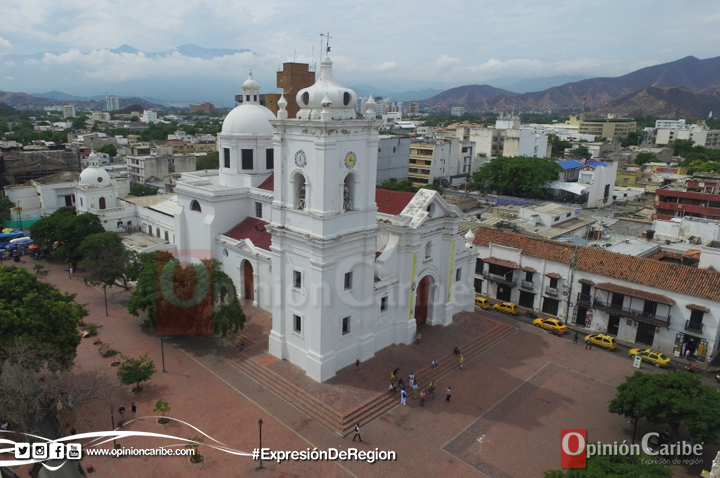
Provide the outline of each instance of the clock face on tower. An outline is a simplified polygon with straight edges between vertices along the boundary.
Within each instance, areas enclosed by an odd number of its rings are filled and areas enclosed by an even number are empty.
[[[345,161],[344,161],[347,168],[353,168],[356,163],[357,159],[356,155],[353,151],[349,152],[345,155]]]
[[[304,151],[300,150],[295,153],[295,164],[299,167],[303,167],[306,165],[307,161]]]

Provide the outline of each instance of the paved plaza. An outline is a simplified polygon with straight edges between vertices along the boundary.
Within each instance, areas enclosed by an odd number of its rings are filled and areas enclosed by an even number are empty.
[[[46,280],[73,294],[89,308],[86,323],[100,325],[99,336],[103,343],[133,358],[149,352],[159,372],[136,393],[116,382],[110,402],[76,410],[71,424],[81,432],[109,430],[111,425],[110,405],[116,411],[122,404],[129,411],[131,402],[136,402],[139,417],[151,416],[156,400],[165,400],[172,408],[170,416],[192,425],[230,448],[250,453],[259,443],[258,419],[262,419],[263,446],[276,450],[336,449],[387,450],[397,453],[397,461],[369,463],[358,461],[302,461],[264,462],[264,469],[258,470],[259,462],[204,446],[200,448],[206,459],[200,464],[191,464],[186,457],[163,457],[83,458],[82,465],[95,468],[90,476],[111,478],[209,476],[320,477],[542,477],[544,471],[560,467],[560,429],[587,428],[589,441],[630,441],[633,426],[622,417],[607,413],[607,405],[619,384],[635,370],[625,351],[585,350],[584,346],[552,336],[521,321],[489,311],[459,315],[451,327],[424,327],[422,344],[390,346],[356,369],[354,365],[342,370],[328,382],[321,385],[305,377],[297,367],[266,354],[270,314],[243,304],[249,319],[245,329],[228,337],[175,337],[164,340],[165,374],[162,370],[161,340],[122,307],[130,295],[118,288],[109,289],[110,315],[106,318],[102,291],[85,285],[81,279],[70,280],[62,265],[42,263],[51,271]],[[391,371],[399,367],[401,376],[428,369],[432,358],[441,362],[437,396],[420,407],[419,400],[407,399],[407,406],[400,406],[400,398],[385,411],[362,426],[362,443],[352,443],[352,435],[342,436],[302,411],[302,407],[264,386],[242,370],[242,361],[253,360],[253,366],[282,378],[293,396],[302,392],[342,415],[385,393]],[[148,431],[189,438],[199,433],[178,421],[162,426],[150,418],[141,418],[125,425],[124,430]],[[81,370],[100,369],[116,375],[110,359],[101,357],[91,338],[82,340],[75,365]],[[452,351],[500,328],[505,327],[503,336],[466,361],[462,371],[456,366]],[[157,438],[135,437],[118,440],[122,446],[141,448],[170,444]],[[698,476],[701,466],[688,470],[675,468],[675,476]],[[718,449],[707,449],[705,459],[708,465]],[[638,432],[659,430],[641,422]],[[452,387],[452,400],[445,400],[445,388]],[[22,266],[31,270],[35,262],[27,258]],[[642,366],[647,373],[663,373],[649,366]],[[247,346],[242,353],[233,350],[241,342]]]

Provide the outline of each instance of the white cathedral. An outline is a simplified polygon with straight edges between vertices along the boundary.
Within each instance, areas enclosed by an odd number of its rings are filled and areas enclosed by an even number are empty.
[[[164,234],[168,247],[219,260],[242,297],[273,314],[268,351],[278,358],[290,360],[318,382],[328,380],[341,368],[372,357],[378,350],[393,344],[409,344],[414,338],[420,325],[448,325],[457,312],[473,310],[475,253],[470,245],[471,238],[457,235],[462,213],[434,191],[422,188],[417,194],[376,189],[376,179],[379,127],[372,99],[366,104],[364,116],[356,118],[356,92],[341,86],[333,79],[331,59],[325,56],[317,83],[299,91],[296,98],[300,109],[296,118],[288,118],[284,96],[280,99],[277,117],[259,101],[259,86],[251,75],[243,85],[243,102],[228,114],[218,135],[220,169],[183,173],[170,200],[155,196],[153,205],[137,204],[132,216],[118,210],[118,194],[108,189],[106,229],[121,230],[129,223],[151,236]],[[103,188],[116,187],[108,176],[85,170],[76,191],[84,196],[77,210],[87,209],[88,201],[99,203]]]

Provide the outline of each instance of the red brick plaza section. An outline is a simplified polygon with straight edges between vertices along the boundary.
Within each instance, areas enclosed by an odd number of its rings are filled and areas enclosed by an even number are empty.
[[[264,462],[265,469],[257,470],[258,462],[201,445],[205,461],[196,466],[185,457],[82,458],[83,467],[93,466],[97,478],[191,476],[406,477],[542,477],[544,471],[560,467],[560,429],[587,428],[588,441],[619,442],[631,439],[632,427],[624,418],[607,413],[607,404],[624,378],[635,371],[624,351],[590,350],[494,312],[459,314],[451,327],[424,327],[422,344],[389,347],[362,364],[357,372],[353,364],[323,385],[308,379],[297,367],[266,354],[270,315],[244,304],[249,319],[245,329],[233,337],[177,337],[165,339],[164,354],[167,373],[163,373],[159,338],[141,326],[143,319],[130,316],[122,306],[130,295],[120,289],[110,289],[110,317],[105,317],[102,291],[84,285],[81,279],[69,280],[63,266],[41,262],[51,271],[46,280],[77,296],[91,311],[85,323],[100,325],[99,336],[103,343],[133,358],[149,352],[159,371],[137,394],[119,384],[109,360],[101,357],[91,339],[84,339],[78,349],[77,370],[106,370],[116,383],[109,402],[76,409],[71,425],[81,432],[110,430],[110,407],[125,406],[127,419],[131,418],[130,403],[136,402],[139,417],[151,415],[156,400],[166,400],[172,408],[170,416],[188,423],[231,448],[247,452],[258,446],[258,419],[263,419],[263,446],[275,450],[338,449],[385,450],[397,452],[397,461],[369,463],[356,461],[302,461]],[[402,377],[414,371],[423,385],[432,378],[438,381],[438,395],[420,408],[418,400],[408,399],[408,406],[399,406],[399,394],[387,399],[388,377],[398,367]],[[189,438],[200,433],[175,421],[163,426],[148,418],[129,422],[122,430],[145,431]],[[363,444],[354,443],[343,424],[352,413],[367,413],[368,421],[361,419]],[[118,440],[123,447],[152,448],[173,443],[155,438],[135,437]],[[464,369],[460,370],[452,349],[457,345],[466,353]],[[675,469],[675,476],[698,476],[701,466],[690,469]],[[637,434],[661,430],[641,422]],[[711,447],[704,456],[707,469],[718,447]],[[440,361],[440,369],[434,372],[429,366],[431,359]],[[248,347],[241,353],[232,350],[241,341]],[[452,387],[452,401],[445,401],[445,388]],[[22,266],[31,270],[35,262],[27,258]],[[647,373],[662,373],[649,366],[642,366]]]

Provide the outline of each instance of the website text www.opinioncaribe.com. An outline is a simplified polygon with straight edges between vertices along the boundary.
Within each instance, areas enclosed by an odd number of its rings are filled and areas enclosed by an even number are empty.
[[[85,448],[84,451],[87,456],[113,456],[117,457],[128,456],[192,456],[197,452],[193,449],[187,448],[131,448],[116,448],[112,449],[102,448]]]
[[[264,460],[281,462],[289,460],[294,461],[365,461],[369,463],[374,463],[377,461],[397,461],[396,452],[392,451],[386,451],[377,449],[373,450],[359,450],[355,448],[350,448],[346,450],[339,450],[335,448],[330,448],[326,450],[311,449],[290,451],[272,450],[268,448],[255,448],[252,455],[254,460]]]

